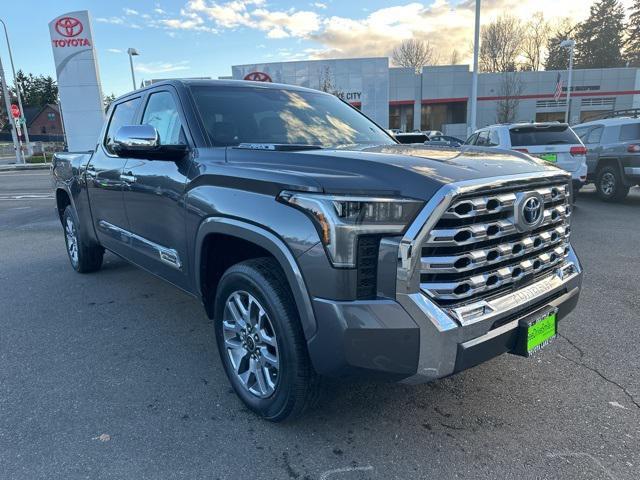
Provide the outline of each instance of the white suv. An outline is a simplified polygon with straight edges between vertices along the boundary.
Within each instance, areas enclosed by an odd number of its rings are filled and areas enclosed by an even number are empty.
[[[466,140],[465,144],[514,150],[532,155],[547,161],[571,173],[573,182],[574,191],[578,191],[586,182],[587,176],[586,149],[582,142],[569,125],[563,123],[549,122],[547,123],[522,123],[493,125],[477,130]]]

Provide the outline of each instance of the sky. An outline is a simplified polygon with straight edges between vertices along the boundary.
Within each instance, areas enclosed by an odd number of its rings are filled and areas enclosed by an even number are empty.
[[[134,47],[141,53],[135,60],[138,82],[143,79],[179,77],[216,77],[231,74],[231,65],[309,59],[388,56],[395,45],[405,39],[414,38],[429,40],[445,63],[455,49],[463,62],[469,62],[473,37],[475,0],[434,0],[423,2],[369,0],[365,1],[347,0],[294,1],[290,0],[117,0],[99,1],[1,0],[0,16],[8,27],[16,68],[36,74],[55,75],[48,30],[48,22],[62,13],[88,9],[93,19],[94,37],[104,94],[124,94],[132,88],[126,48]],[[567,17],[577,21],[587,17],[591,0],[482,0],[481,19],[486,23],[507,12],[525,20],[539,10],[551,21]],[[8,70],[8,57],[4,42],[0,42],[0,55]],[[622,0],[626,7],[633,0]]]

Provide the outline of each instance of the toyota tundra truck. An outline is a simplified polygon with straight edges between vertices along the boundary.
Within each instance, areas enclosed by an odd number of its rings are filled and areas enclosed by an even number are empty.
[[[583,270],[570,243],[571,175],[547,162],[518,152],[472,147],[453,149],[398,144],[388,133],[355,108],[332,95],[301,87],[251,82],[198,80],[171,80],[132,92],[114,101],[94,151],[56,153],[52,168],[56,202],[71,265],[79,274],[99,271],[106,249],[200,299],[214,326],[221,362],[235,392],[248,407],[266,420],[279,421],[299,415],[316,401],[323,376],[367,378],[416,384],[446,377],[507,352],[530,357],[557,335],[558,324],[576,307]]]

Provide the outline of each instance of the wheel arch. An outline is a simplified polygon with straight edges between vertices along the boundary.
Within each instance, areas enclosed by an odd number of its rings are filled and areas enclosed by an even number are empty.
[[[209,217],[201,222],[196,236],[194,270],[197,290],[203,301],[209,317],[214,317],[210,307],[210,295],[215,295],[215,288],[211,291],[206,289],[208,242],[211,237],[220,236],[230,237],[246,244],[258,252],[263,251],[276,260],[283,271],[293,295],[305,337],[308,341],[315,334],[317,325],[310,298],[301,271],[293,254],[282,240],[265,228],[249,223],[234,219],[223,217]]]
[[[73,206],[73,202],[72,197],[67,190],[63,188],[58,186],[55,192],[56,203],[56,207],[60,221],[62,222],[63,215],[65,210],[67,206]]]

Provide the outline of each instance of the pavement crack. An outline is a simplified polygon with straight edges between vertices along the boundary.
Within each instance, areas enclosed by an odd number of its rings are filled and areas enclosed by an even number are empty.
[[[573,341],[565,335],[559,332],[558,331],[558,336],[562,338],[569,343],[572,347],[578,351],[580,358],[584,357],[584,351]]]
[[[624,386],[609,378],[597,369],[586,364],[580,361],[574,360],[561,354],[557,354],[562,358],[578,366],[580,366],[597,374],[601,378],[607,382],[619,388],[636,407],[640,410],[640,404],[628,390]]]

